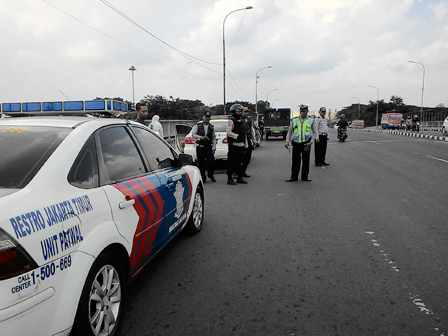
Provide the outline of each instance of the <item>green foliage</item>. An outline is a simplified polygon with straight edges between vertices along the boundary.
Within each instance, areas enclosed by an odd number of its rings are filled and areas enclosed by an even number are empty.
[[[186,100],[178,98],[174,99],[171,95],[169,99],[159,95],[154,96],[150,95],[146,95],[140,102],[147,102],[149,114],[148,118],[151,119],[155,114],[159,115],[162,120],[197,120],[201,119],[204,113],[208,108],[199,100]]]
[[[148,117],[150,119],[157,114],[163,120],[201,120],[205,112],[207,111],[214,115],[220,115],[224,114],[223,109],[223,105],[210,106],[206,106],[199,100],[186,100],[178,98],[174,99],[171,95],[168,99],[160,95],[147,95],[139,101],[147,103],[149,112]],[[226,114],[229,114],[230,108],[233,104],[237,103],[249,108],[250,110],[254,111],[254,105],[248,102],[243,101],[227,102],[226,105]]]

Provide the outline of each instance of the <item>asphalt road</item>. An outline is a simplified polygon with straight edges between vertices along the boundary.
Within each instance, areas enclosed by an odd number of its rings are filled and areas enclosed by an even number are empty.
[[[285,183],[290,174],[291,158],[281,139],[263,142],[261,147],[255,150],[248,171],[252,176],[248,185],[228,186],[222,164],[216,175],[218,182],[205,184],[206,207],[204,229],[194,237],[181,234],[157,258],[130,287],[121,335],[373,335],[448,335],[448,264],[448,205],[448,143],[386,134],[349,130],[349,139],[343,143],[336,142],[334,132],[328,147],[327,161],[331,165],[324,168],[311,166],[310,182]]]

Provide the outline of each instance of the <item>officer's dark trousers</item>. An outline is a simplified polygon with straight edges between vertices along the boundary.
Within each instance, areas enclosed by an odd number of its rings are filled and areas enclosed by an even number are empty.
[[[292,140],[292,161],[291,178],[297,180],[299,173],[300,169],[301,161],[303,161],[302,166],[301,178],[303,180],[308,178],[309,170],[310,154],[311,150],[305,150],[307,143],[297,143]]]
[[[242,169],[242,164],[244,156],[245,149],[244,147],[240,147],[234,146],[229,144],[228,149],[229,147],[227,158],[228,158],[227,173],[228,177],[231,178],[233,174],[237,174],[238,178],[241,178],[243,174]]]
[[[248,166],[251,160],[252,153],[253,149],[252,146],[247,147],[249,148],[245,148],[242,167],[242,173],[245,174]]]
[[[319,135],[319,142],[315,141],[315,164],[321,164],[325,163],[326,154],[327,148],[327,136],[325,135]]]
[[[196,149],[198,168],[200,169],[201,175],[203,180],[207,179],[206,178],[205,170],[207,170],[208,174],[209,179],[210,178],[214,176],[214,155],[213,155],[211,147],[203,147],[197,146]]]

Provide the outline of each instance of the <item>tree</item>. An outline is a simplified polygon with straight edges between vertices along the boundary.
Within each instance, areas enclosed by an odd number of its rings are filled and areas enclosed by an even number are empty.
[[[404,99],[399,96],[393,95],[392,95],[390,99],[390,103],[391,103],[395,105],[404,105],[403,100]]]
[[[389,106],[389,112],[403,113],[403,114],[407,113],[408,110],[406,105],[404,104],[403,100],[400,96],[392,95],[390,99]]]
[[[150,95],[146,95],[140,102],[146,102],[148,106],[149,118],[157,114],[161,119],[170,120],[174,120],[178,119],[183,120],[197,120],[201,119],[206,108],[204,104],[199,100],[191,101],[193,100],[186,100],[178,98],[175,99],[171,96],[167,99],[159,95],[154,96]]]

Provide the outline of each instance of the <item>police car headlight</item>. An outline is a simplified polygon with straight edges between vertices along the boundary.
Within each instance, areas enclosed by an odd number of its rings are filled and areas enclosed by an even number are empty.
[[[0,228],[0,280],[4,280],[9,278],[14,277],[27,272],[37,267],[36,263],[32,259],[20,245],[15,242],[13,238],[12,238],[2,230]]]

